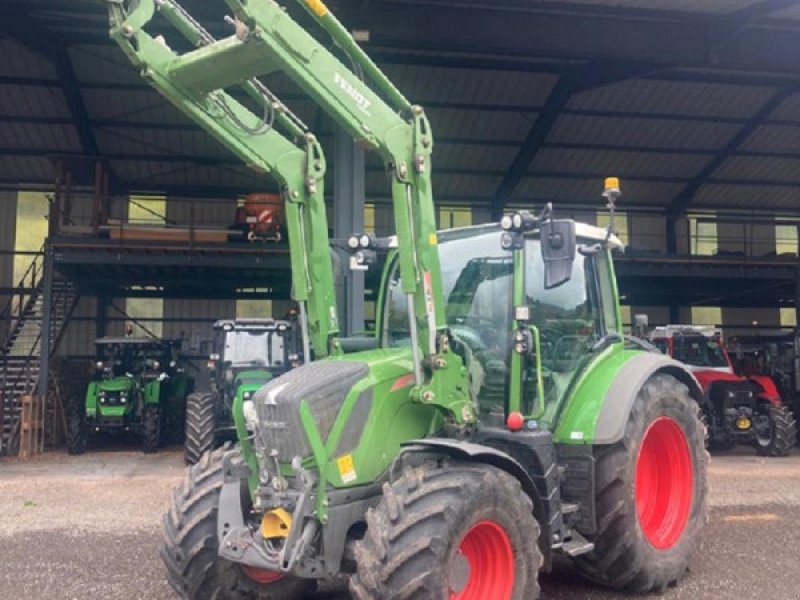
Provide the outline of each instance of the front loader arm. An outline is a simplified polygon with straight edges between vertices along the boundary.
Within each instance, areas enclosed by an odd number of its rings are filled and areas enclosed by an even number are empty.
[[[320,145],[301,120],[294,115],[258,80],[248,73],[252,62],[240,65],[223,60],[202,60],[214,56],[218,45],[225,44],[229,49],[237,47],[237,36],[217,42],[176,3],[169,0],[107,0],[112,37],[155,89],[231,151],[257,173],[271,175],[278,183],[285,202],[291,260],[294,297],[300,305],[305,360],[310,360],[309,342],[318,358],[337,351],[338,322],[324,198],[325,159]],[[173,51],[162,36],[153,37],[144,30],[157,11],[197,50],[181,55]],[[264,111],[263,116],[256,114],[225,89],[236,85]]]
[[[418,400],[442,406],[458,424],[474,422],[475,416],[464,379],[461,359],[450,350],[442,289],[431,181],[432,131],[423,109],[410,103],[369,58],[321,0],[298,0],[347,56],[352,67],[347,66],[299,25],[273,0],[225,0],[236,18],[248,31],[248,38],[239,46],[243,56],[248,43],[268,48],[266,59],[289,77],[361,145],[380,154],[390,175],[395,227],[398,238],[401,284],[408,301],[416,383],[413,393]]]
[[[112,35],[160,91],[232,149],[247,163],[271,172],[286,188],[287,205],[321,206],[321,172],[302,179],[293,168],[275,168],[290,159],[269,142],[273,136],[237,135],[236,120],[210,116],[207,104],[219,96],[228,99],[221,90],[279,70],[290,78],[362,146],[379,152],[391,176],[391,189],[402,287],[407,299],[416,385],[411,393],[418,401],[439,406],[459,427],[477,421],[461,357],[451,351],[444,306],[431,184],[432,133],[424,109],[410,104],[353,40],[320,0],[298,0],[350,59],[351,69],[293,20],[275,0],[225,0],[234,15],[235,34],[218,42],[193,33],[198,27],[174,0],[142,0],[129,16],[120,8],[126,0],[108,0],[112,16]],[[141,31],[141,27],[159,9],[198,48],[179,57]],[[308,271],[298,265],[316,257],[302,245],[323,240],[321,213],[314,221],[312,230],[295,223],[295,235],[290,237],[295,285]],[[323,303],[310,302],[309,311],[316,305],[320,328],[324,327]],[[247,122],[251,128],[258,126],[257,117],[250,112]],[[332,298],[325,306],[334,307]],[[319,260],[312,260],[311,271]]]

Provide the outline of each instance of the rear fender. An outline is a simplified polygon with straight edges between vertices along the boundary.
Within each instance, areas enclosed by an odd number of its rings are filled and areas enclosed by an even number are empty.
[[[543,569],[549,571],[552,559],[552,551],[550,541],[552,534],[548,523],[542,517],[545,511],[543,501],[531,476],[513,456],[489,446],[445,438],[426,438],[417,440],[411,440],[402,448],[397,460],[401,461],[403,457],[412,454],[436,454],[471,462],[477,462],[491,465],[508,473],[520,482],[522,489],[532,500],[534,507],[534,514],[539,522],[542,534],[539,540],[539,546],[544,558]]]
[[[639,353],[624,363],[617,373],[606,393],[597,418],[594,437],[590,442],[594,444],[612,444],[620,441],[623,437],[630,412],[639,392],[649,378],[660,373],[671,375],[689,388],[689,394],[701,405],[703,401],[703,392],[700,385],[686,366],[663,355],[652,353]]]
[[[757,397],[760,399],[776,406],[781,405],[781,399],[780,394],[774,381],[771,377],[764,375],[753,375],[747,378],[757,386]]]

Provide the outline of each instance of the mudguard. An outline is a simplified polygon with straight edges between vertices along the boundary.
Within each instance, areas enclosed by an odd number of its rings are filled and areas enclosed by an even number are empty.
[[[703,400],[702,388],[687,366],[662,354],[629,349],[611,347],[590,363],[580,376],[566,402],[557,412],[553,432],[553,437],[556,445],[577,445],[613,444],[622,439],[631,409],[640,390],[648,379],[659,372],[671,375],[686,385],[691,396],[700,404]]]
[[[559,493],[556,462],[551,438],[548,432],[542,431],[530,434],[544,437],[538,451],[530,447],[538,456],[532,462],[547,463],[543,464],[523,466],[523,460],[526,464],[532,461],[526,459],[524,450],[520,449],[520,460],[508,453],[488,445],[446,438],[428,438],[409,441],[401,450],[398,460],[405,454],[414,453],[434,453],[491,465],[508,473],[519,481],[523,490],[533,501],[535,514],[541,528],[539,546],[544,558],[543,570],[549,571],[552,563],[552,550],[563,538],[564,525],[560,508],[561,501]],[[492,441],[491,430],[486,441],[490,443],[501,443],[504,434],[513,439],[513,434],[497,431],[498,436]]]
[[[780,394],[774,381],[770,376],[764,375],[752,375],[747,378],[761,388],[758,394],[758,398],[777,406],[781,404],[781,399]]]
[[[703,397],[702,389],[694,376],[685,365],[663,355],[648,352],[636,354],[622,365],[605,394],[601,408],[597,418],[594,436],[590,443],[597,444],[614,444],[623,438],[629,414],[639,391],[650,377],[658,373],[665,373],[673,376],[688,387],[690,395],[700,403]]]

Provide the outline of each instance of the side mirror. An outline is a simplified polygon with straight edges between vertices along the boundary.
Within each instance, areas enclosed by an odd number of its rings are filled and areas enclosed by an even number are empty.
[[[541,246],[542,256],[545,268],[545,278],[544,285],[545,289],[551,289],[562,285],[570,280],[572,276],[572,270],[576,249],[576,242],[575,223],[571,220],[551,220],[541,224]]]

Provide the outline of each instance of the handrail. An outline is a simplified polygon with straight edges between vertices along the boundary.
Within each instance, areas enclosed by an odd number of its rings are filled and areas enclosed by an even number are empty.
[[[36,290],[40,282],[40,278],[43,271],[43,264],[45,249],[44,243],[39,251],[35,254],[28,267],[20,279],[16,288],[21,292],[11,294],[0,313],[0,322],[8,321],[9,325],[5,328],[0,337],[0,354],[4,355],[9,341],[22,321],[24,314],[29,307],[30,301],[37,295]],[[35,290],[28,293],[23,290]],[[16,317],[12,316],[16,313]]]

